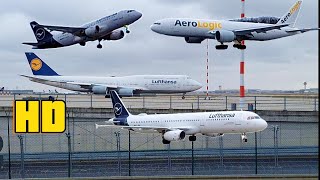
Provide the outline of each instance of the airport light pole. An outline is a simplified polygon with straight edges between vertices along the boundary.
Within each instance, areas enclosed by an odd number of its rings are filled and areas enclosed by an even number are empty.
[[[244,108],[245,100],[245,88],[244,81],[245,59],[245,52],[242,48],[241,52],[240,67],[240,100],[239,105],[241,110],[242,109]],[[245,16],[245,0],[241,0],[242,6],[241,18],[244,18]],[[241,45],[245,45],[245,41],[241,41]]]

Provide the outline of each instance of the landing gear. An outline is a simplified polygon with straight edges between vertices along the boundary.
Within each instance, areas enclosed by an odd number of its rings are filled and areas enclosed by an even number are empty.
[[[168,141],[164,139],[162,141],[163,144],[170,144],[170,141]]]
[[[196,141],[196,136],[192,135],[193,136],[189,136],[189,141]]]
[[[101,42],[100,44],[101,40],[102,39],[97,40],[99,41],[99,45],[98,43],[97,47],[99,49],[103,48],[102,47]]]
[[[228,48],[228,45],[220,44],[222,45],[216,45],[216,49],[219,50],[224,50]]]
[[[81,42],[79,43],[81,46],[85,46],[86,44],[86,42]]]
[[[242,133],[241,136],[242,141],[246,143],[247,141],[247,137],[246,133]]]
[[[185,92],[182,97],[182,99],[185,99]]]
[[[246,45],[238,44],[234,44],[233,47],[238,49],[242,50],[246,49]]]
[[[129,26],[127,25],[124,26],[126,30],[127,35],[129,32],[130,34]]]

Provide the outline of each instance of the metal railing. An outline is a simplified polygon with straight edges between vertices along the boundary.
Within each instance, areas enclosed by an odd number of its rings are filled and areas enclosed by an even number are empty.
[[[157,109],[188,109],[211,110],[241,110],[238,108],[239,100],[239,96],[210,95],[210,99],[203,95],[187,95],[185,99],[180,98],[183,96],[173,95],[158,95],[156,96],[124,97],[123,100],[128,108]],[[258,96],[246,96],[245,101],[247,105],[245,110],[268,110],[291,111],[318,111],[319,107],[319,95],[287,95],[283,96],[277,95],[260,95]],[[92,108],[111,108],[112,106],[110,98],[106,98],[102,95],[82,94],[16,94],[12,95],[0,95],[0,106],[12,106],[12,102],[15,100],[40,100],[52,98],[66,101],[67,107]]]

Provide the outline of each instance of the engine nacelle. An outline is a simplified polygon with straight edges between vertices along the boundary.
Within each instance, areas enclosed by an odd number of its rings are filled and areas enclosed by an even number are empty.
[[[217,40],[218,41],[222,43],[225,42],[231,42],[235,40],[236,38],[236,34],[235,36],[234,32],[225,30],[220,30],[222,31],[217,31],[215,35],[215,37]]]
[[[117,30],[113,31],[109,34],[102,39],[109,40],[119,40],[123,38],[125,34],[122,30]]]
[[[99,34],[101,30],[101,29],[97,24],[96,26],[92,26],[86,29],[85,30],[84,32],[86,36],[93,38],[99,35]]]
[[[204,39],[203,38],[193,37],[185,37],[185,41],[188,43],[201,44],[201,43]]]
[[[134,90],[132,89],[120,89],[116,92],[118,92],[119,96],[126,97],[132,97],[133,95]]]
[[[105,95],[107,91],[107,87],[103,86],[93,86],[92,88],[92,92],[95,94],[104,94]]]
[[[222,133],[205,133],[207,134],[202,134],[204,135],[212,137],[219,137],[225,135]]]
[[[163,138],[168,141],[177,141],[182,140],[184,139],[186,135],[184,131],[182,130],[175,130],[173,131],[169,131],[164,133]]]

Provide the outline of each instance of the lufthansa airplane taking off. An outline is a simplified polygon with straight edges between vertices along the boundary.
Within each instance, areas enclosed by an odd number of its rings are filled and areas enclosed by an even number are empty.
[[[103,48],[99,41],[106,40],[121,40],[124,36],[124,32],[118,28],[126,27],[126,33],[129,33],[128,25],[129,25],[141,18],[142,14],[134,10],[124,10],[117,13],[102,18],[93,22],[84,25],[80,27],[71,27],[55,26],[41,25],[34,21],[30,23],[31,27],[38,42],[36,43],[22,43],[24,44],[33,46],[33,49],[40,49],[55,48],[73,45],[78,43],[82,46],[85,46],[87,41],[94,41],[98,39],[99,43],[96,48]],[[50,31],[59,31],[51,35]]]
[[[95,94],[99,94],[109,96],[109,92],[112,90],[116,90],[120,96],[125,96],[129,97],[134,95],[138,95],[142,93],[148,93],[152,94],[163,93],[182,93],[184,99],[184,95],[188,92],[191,92],[199,89],[203,86],[198,82],[185,75],[138,75],[118,77],[101,77],[79,76],[63,76],[58,74],[52,69],[36,55],[30,52],[25,53],[29,63],[34,76],[22,75],[21,76],[29,78],[31,81],[56,87],[69,90],[83,92],[87,92]]]
[[[234,42],[233,48],[246,49],[246,46],[241,44],[242,39],[243,40],[264,41],[271,40],[294,35],[303,33],[314,30],[319,30],[319,28],[305,28],[303,29],[295,28],[295,24],[301,7],[302,2],[301,0],[296,2],[290,10],[280,18],[274,17],[268,17],[246,18],[227,20],[207,20],[199,19],[177,18],[172,18],[156,21],[151,27],[152,31],[162,34],[172,36],[184,37],[187,43],[196,43],[200,44],[204,39],[215,39],[221,44],[216,46],[216,49],[227,49],[229,46],[222,43],[227,43]]]
[[[134,115],[130,114],[116,92],[117,91],[110,91],[115,117],[105,122],[110,124],[102,125],[96,124],[96,128],[103,127],[117,127],[143,133],[162,133],[163,144],[168,144],[172,141],[177,141],[184,140],[186,135],[189,135],[189,141],[196,141],[196,134],[200,134],[212,137],[222,136],[225,134],[241,134],[242,141],[247,143],[247,133],[262,131],[267,128],[267,122],[254,113],[247,111],[229,111],[211,112],[189,113],[145,115],[147,114]]]

